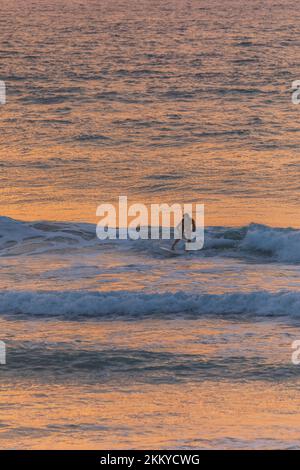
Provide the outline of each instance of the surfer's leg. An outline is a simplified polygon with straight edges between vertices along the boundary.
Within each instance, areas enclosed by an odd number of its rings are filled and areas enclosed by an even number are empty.
[[[186,240],[189,244],[191,241],[190,239],[186,239]],[[185,247],[185,251],[189,251],[186,249]]]
[[[171,248],[173,250],[174,250],[176,245],[179,243],[180,239],[176,239],[173,244]]]

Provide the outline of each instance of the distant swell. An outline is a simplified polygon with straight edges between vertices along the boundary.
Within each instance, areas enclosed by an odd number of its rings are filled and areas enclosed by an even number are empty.
[[[149,316],[170,317],[178,318],[178,315],[192,316],[207,315],[223,315],[276,316],[300,317],[300,292],[287,291],[274,293],[264,291],[247,293],[213,294],[190,294],[182,292],[170,293],[156,293],[150,294],[134,292],[108,292],[110,293],[75,291],[38,292],[28,291],[0,291],[0,315],[15,315],[57,317],[72,319],[81,318],[92,318],[104,320],[119,317],[124,319],[141,318]]]

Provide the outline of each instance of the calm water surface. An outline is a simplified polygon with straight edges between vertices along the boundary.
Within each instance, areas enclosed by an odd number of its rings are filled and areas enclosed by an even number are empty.
[[[99,203],[115,201],[119,194],[126,194],[133,200],[143,202],[205,202],[208,225],[235,225],[257,222],[280,226],[299,226],[298,198],[299,190],[299,107],[291,104],[291,82],[299,78],[300,14],[294,4],[282,1],[194,0],[155,1],[57,0],[14,0],[7,2],[1,1],[1,23],[0,78],[7,83],[8,104],[1,107],[0,158],[2,180],[0,214],[30,220],[38,219],[95,221],[95,208]]]

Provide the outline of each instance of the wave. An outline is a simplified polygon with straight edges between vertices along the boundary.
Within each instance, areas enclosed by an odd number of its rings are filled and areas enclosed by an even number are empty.
[[[266,317],[279,317],[300,318],[300,292],[286,291],[273,293],[265,291],[242,293],[208,294],[202,294],[179,292],[152,293],[119,291],[115,292],[71,291],[0,291],[0,315],[10,315],[56,317],[74,320],[84,318],[91,318],[105,320],[120,318],[125,320],[137,318],[141,319],[154,316],[173,318],[180,316],[189,317],[197,317],[203,315],[230,316],[241,315],[253,317],[259,316]]]
[[[48,252],[70,248],[78,249],[91,244],[95,244],[96,239],[95,230],[95,226],[91,224],[85,224],[50,222],[25,222],[19,221],[6,217],[0,217],[0,254],[13,256],[16,255],[27,255]]]
[[[86,247],[98,249],[110,246],[115,250],[124,249],[139,251],[152,255],[157,255],[162,240],[140,240],[136,241],[126,240],[109,240],[104,242],[97,239],[95,225],[87,223],[53,222],[23,222],[5,217],[0,217],[0,256],[32,255],[32,254],[56,252],[60,250],[79,250]],[[251,256],[258,260],[263,257],[275,262],[300,263],[300,230],[289,228],[274,228],[257,224],[251,224],[242,228],[216,227],[206,227],[205,232],[205,238],[204,249],[198,252],[189,252],[187,256],[219,255],[246,257]]]
[[[275,229],[264,226],[255,226],[250,227],[241,243],[240,248],[246,250],[262,252],[274,257],[279,261],[290,262],[300,262],[300,230],[288,229]]]

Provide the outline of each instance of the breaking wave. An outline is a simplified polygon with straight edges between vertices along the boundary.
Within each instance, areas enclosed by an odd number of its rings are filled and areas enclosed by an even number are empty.
[[[300,318],[300,292],[286,291],[273,293],[265,291],[242,293],[208,294],[200,294],[179,292],[171,293],[112,292],[70,291],[57,291],[53,292],[39,291],[0,291],[0,315],[11,315],[57,317],[64,319],[74,319],[91,318],[104,320],[113,318],[132,319],[136,318],[141,319],[150,316],[177,318],[181,315],[194,317],[205,315],[231,316],[236,315],[272,317],[288,316],[294,318]]]
[[[156,256],[161,240],[143,240],[133,241],[127,240],[99,241],[96,237],[95,225],[86,223],[24,222],[14,220],[7,217],[0,217],[0,256],[14,256],[56,252],[60,250],[67,252],[86,248],[99,250],[103,247],[107,248],[111,247],[114,251],[121,249],[146,251],[148,255],[152,254]],[[208,227],[205,231],[205,238],[204,249],[198,252],[189,252],[187,256],[201,256],[205,255],[214,256],[251,256],[257,258],[263,257],[275,262],[300,263],[300,230],[289,228],[274,228],[263,225],[251,224],[240,228],[216,227]]]

